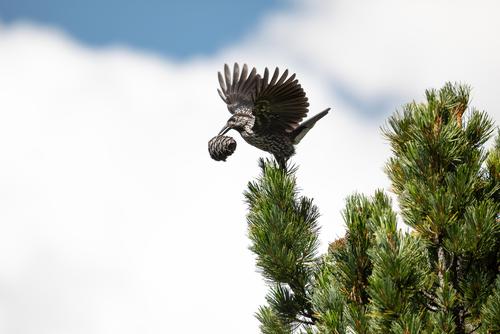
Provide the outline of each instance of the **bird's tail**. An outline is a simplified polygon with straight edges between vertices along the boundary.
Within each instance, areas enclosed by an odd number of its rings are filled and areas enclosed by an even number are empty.
[[[292,140],[295,145],[299,143],[306,134],[315,124],[318,120],[325,116],[329,112],[330,108],[328,108],[323,111],[312,117],[299,125],[296,129],[291,132],[291,136]]]

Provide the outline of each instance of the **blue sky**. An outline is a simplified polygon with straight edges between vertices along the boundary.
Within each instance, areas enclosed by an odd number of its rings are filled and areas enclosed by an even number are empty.
[[[60,28],[79,40],[92,46],[100,46],[119,44],[156,52],[177,59],[193,55],[210,54],[225,46],[237,41],[254,27],[262,16],[271,11],[282,10],[288,5],[284,1],[274,0],[235,1],[229,0],[215,0],[211,1],[199,0],[172,1],[150,0],[146,1],[134,0],[125,1],[115,0],[89,0],[85,1],[67,0],[1,0],[0,5],[0,17],[3,22],[30,21]]]
[[[294,5],[288,0],[258,0],[250,1],[214,0],[210,1],[202,0],[168,1],[154,0],[143,1],[135,0],[90,0],[86,1],[68,0],[1,0],[0,5],[0,20],[5,23],[28,22],[51,26],[61,29],[84,44],[94,47],[121,45],[159,54],[178,60],[188,59],[192,56],[211,55],[222,48],[236,43],[257,27],[260,21],[265,15],[290,11]],[[385,95],[374,98],[359,96],[338,80],[333,80],[332,89],[337,90],[342,99],[367,117],[378,117],[387,109],[387,105],[395,103],[397,98]]]

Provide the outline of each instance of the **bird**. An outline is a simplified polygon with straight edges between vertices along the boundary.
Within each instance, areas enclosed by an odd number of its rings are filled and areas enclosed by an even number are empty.
[[[330,108],[326,109],[305,121],[301,122],[307,115],[309,106],[308,99],[295,74],[288,76],[289,72],[287,68],[280,76],[280,69],[276,67],[271,77],[269,68],[265,68],[263,76],[257,73],[255,67],[249,72],[247,64],[243,65],[241,73],[239,63],[234,63],[232,74],[228,64],[224,64],[224,75],[218,71],[218,80],[221,87],[217,91],[232,115],[219,133],[220,137],[232,129],[238,131],[243,139],[252,146],[272,154],[281,168],[286,170],[286,165],[289,158],[295,154],[295,147],[315,124],[329,112]]]

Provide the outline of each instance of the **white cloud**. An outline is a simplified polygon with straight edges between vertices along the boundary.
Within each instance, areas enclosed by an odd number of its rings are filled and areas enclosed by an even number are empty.
[[[251,315],[263,300],[263,284],[254,269],[254,261],[247,247],[245,222],[241,191],[255,171],[253,162],[247,165],[235,158],[232,164],[219,164],[210,160],[206,147],[207,140],[218,130],[226,116],[213,90],[213,71],[206,69],[197,72],[188,66],[176,68],[168,63],[122,50],[98,52],[83,48],[54,33],[21,26],[2,30],[0,34],[1,110],[0,140],[1,210],[2,232],[0,238],[1,325],[4,332],[35,333],[54,333],[167,332],[185,329],[192,333],[218,328],[223,318],[227,332],[238,332],[243,326],[254,331],[257,325]]]
[[[496,18],[500,4],[494,0],[468,1],[441,0],[435,1],[381,0],[368,2],[343,0],[331,1],[313,0],[309,1],[296,1],[298,7],[294,12],[272,16],[261,25],[259,33],[248,39],[244,49],[237,45],[233,53],[239,55],[253,54],[265,64],[268,59],[284,59],[286,64],[292,63],[296,67],[347,88],[359,97],[368,99],[383,96],[395,97],[401,103],[422,96],[425,89],[431,87],[440,87],[446,81],[465,81],[474,87],[475,99],[484,108],[497,115],[500,99],[492,82],[500,77],[500,41],[497,36],[500,29],[500,21]]]
[[[188,332],[255,333],[258,325],[252,314],[263,301],[266,291],[247,246],[245,212],[242,193],[248,181],[259,173],[255,160],[262,153],[244,143],[235,133],[239,148],[224,164],[209,160],[206,144],[229,117],[216,92],[216,73],[224,62],[244,61],[259,67],[281,65],[296,71],[311,100],[311,114],[331,105],[334,110],[300,143],[295,160],[300,166],[299,181],[305,195],[314,197],[323,215],[321,219],[323,247],[343,231],[340,213],[346,196],[354,191],[369,192],[389,184],[381,170],[390,150],[378,131],[384,116],[367,119],[334,90],[331,83],[345,87],[362,100],[386,95],[402,102],[422,97],[424,88],[441,86],[446,80],[460,80],[474,85],[474,104],[499,120],[500,101],[494,85],[500,78],[500,49],[496,34],[500,27],[494,16],[499,9],[495,2],[423,1],[326,2],[318,1],[298,2],[294,11],[270,15],[252,36],[210,58],[197,58],[181,64],[126,49],[92,50],[79,45],[57,31],[26,25],[0,27],[0,290],[0,331],[7,333],[127,333]],[[398,107],[397,103],[383,112],[385,117]]]

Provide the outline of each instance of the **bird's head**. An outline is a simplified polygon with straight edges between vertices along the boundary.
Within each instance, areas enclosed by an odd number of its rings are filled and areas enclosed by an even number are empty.
[[[234,129],[240,132],[245,130],[245,127],[249,126],[253,126],[253,120],[252,116],[244,114],[236,114],[229,118],[229,119],[226,124],[220,132],[219,135],[223,135],[229,131],[229,130]]]

